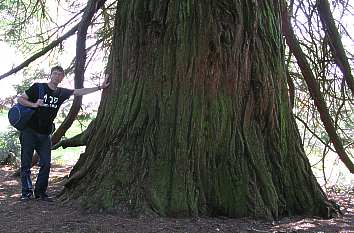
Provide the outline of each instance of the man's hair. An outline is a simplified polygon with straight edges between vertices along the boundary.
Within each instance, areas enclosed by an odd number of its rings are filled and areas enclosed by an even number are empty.
[[[64,75],[64,69],[60,66],[55,66],[51,68],[51,75],[54,71],[58,71],[63,73]]]

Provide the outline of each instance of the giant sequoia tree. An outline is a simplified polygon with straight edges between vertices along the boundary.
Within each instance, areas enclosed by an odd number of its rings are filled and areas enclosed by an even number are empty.
[[[280,27],[281,11],[280,0],[237,1],[223,0],[214,1],[182,0],[175,1],[141,0],[121,0],[117,8],[115,27],[108,70],[111,76],[111,85],[102,98],[99,113],[90,130],[85,151],[74,168],[66,185],[63,196],[70,199],[77,199],[87,206],[108,209],[126,209],[143,213],[155,213],[165,216],[223,215],[235,217],[247,216],[273,218],[286,215],[301,214],[328,216],[332,209],[311,171],[309,163],[304,153],[299,134],[289,104],[283,53],[284,47]]]

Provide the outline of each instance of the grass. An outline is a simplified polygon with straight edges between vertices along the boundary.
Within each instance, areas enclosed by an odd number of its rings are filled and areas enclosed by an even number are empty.
[[[52,157],[55,163],[63,165],[74,165],[79,158],[80,154],[84,152],[85,148],[85,146],[82,146],[78,147],[71,147],[63,149],[64,148],[59,148],[55,150],[52,151]],[[84,131],[90,122],[90,120],[80,121],[80,122],[76,120],[70,128],[65,134],[65,138],[70,138],[81,133],[83,131]],[[56,124],[58,127],[63,119],[58,118],[60,119],[57,121],[56,120]]]

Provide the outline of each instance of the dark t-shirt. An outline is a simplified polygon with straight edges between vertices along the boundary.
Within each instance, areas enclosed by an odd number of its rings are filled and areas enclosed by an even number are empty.
[[[37,108],[35,112],[31,118],[28,123],[28,127],[32,129],[41,134],[50,134],[52,130],[52,126],[53,122],[62,103],[66,100],[73,94],[74,90],[63,88],[58,87],[56,90],[53,90],[48,87],[47,83],[43,83],[43,100],[44,106]],[[29,89],[25,91],[31,102],[36,102],[39,98],[39,90],[38,83],[34,83]]]

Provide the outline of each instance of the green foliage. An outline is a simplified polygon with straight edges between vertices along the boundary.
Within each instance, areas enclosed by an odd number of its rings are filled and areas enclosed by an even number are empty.
[[[22,83],[15,85],[14,86],[14,87],[16,91],[17,95],[20,94],[24,93],[25,89],[26,90],[32,85],[33,81],[32,79],[25,79]]]
[[[18,139],[19,135],[19,133],[17,130],[13,129],[13,130],[2,132],[0,132],[0,162],[2,162],[7,159],[8,159],[9,156],[16,157],[19,161],[20,155],[20,150],[21,152],[20,144]]]
[[[24,79],[21,83],[13,85],[14,90],[15,88],[16,96],[20,95],[26,91],[35,81],[36,80],[44,79],[47,75],[43,70],[35,70],[33,71],[29,69],[25,69],[27,70],[24,70],[23,74],[25,78]],[[13,97],[8,97],[10,100],[11,98],[14,100],[13,103],[16,102],[15,96],[11,96]]]
[[[48,11],[48,7],[43,3],[46,1],[32,1],[28,0],[22,1],[10,0],[2,1],[1,6],[1,22],[0,27],[5,33],[5,41],[17,43],[16,41],[29,39],[27,36],[35,32],[38,30],[37,36],[41,36],[45,26],[44,26],[49,19]]]
[[[57,149],[52,151],[52,157],[55,163],[60,164],[66,165],[71,164],[75,164],[79,157],[81,153],[83,153],[85,149],[85,146],[82,146],[78,147],[71,147],[63,149],[64,148],[59,148]],[[89,124],[93,117],[92,115],[85,115],[84,113],[84,116],[82,120],[75,120],[73,124],[67,132],[63,138],[64,139],[70,138],[75,136],[79,134],[85,130]],[[65,118],[59,117],[60,118],[56,120],[56,125],[60,125],[60,124],[64,119]]]

